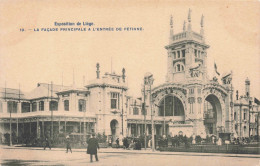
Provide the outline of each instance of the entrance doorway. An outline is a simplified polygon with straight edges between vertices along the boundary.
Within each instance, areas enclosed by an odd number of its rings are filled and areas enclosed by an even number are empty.
[[[222,116],[221,105],[219,100],[216,96],[211,94],[212,95],[207,96],[204,103],[204,123],[207,136],[208,135],[216,135],[217,137],[219,131],[218,127],[220,127],[222,123]]]
[[[114,120],[111,121],[110,124],[112,138],[112,142],[114,142],[119,136],[119,125],[118,121],[114,119]]]

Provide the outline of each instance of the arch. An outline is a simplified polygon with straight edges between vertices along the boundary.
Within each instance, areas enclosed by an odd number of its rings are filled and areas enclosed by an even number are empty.
[[[161,116],[184,116],[185,113],[183,104],[181,100],[177,97],[173,95],[166,95],[168,96],[164,96],[159,103],[161,104],[159,104],[159,108],[158,115]],[[164,108],[165,105],[165,109]],[[165,114],[164,112],[165,111]]]
[[[185,70],[184,64],[181,62],[177,62],[175,63],[173,69],[174,67],[174,72],[181,72]]]
[[[222,114],[223,114],[221,102],[217,96],[213,94],[210,94],[206,96],[204,102],[204,123],[206,131],[206,134],[212,134],[216,135],[220,132],[222,132],[221,129],[223,125],[222,124],[224,123],[222,123],[224,119],[222,118]]]
[[[113,119],[112,121],[111,119],[110,126],[112,138],[113,142],[114,141],[119,137],[119,124],[117,120],[115,119]]]

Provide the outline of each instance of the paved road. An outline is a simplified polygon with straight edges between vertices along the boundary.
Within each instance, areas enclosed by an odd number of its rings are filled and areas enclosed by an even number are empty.
[[[140,153],[137,151],[133,153],[133,151],[111,150],[101,150],[99,154],[100,161],[96,162],[90,163],[89,155],[85,154],[85,150],[74,150],[73,153],[67,153],[62,149],[43,150],[39,148],[6,148],[0,147],[0,162],[1,166],[8,165],[73,165],[77,166],[86,165],[93,165],[130,166],[157,166],[161,165],[166,166],[191,166],[241,166],[260,166],[260,159],[255,156],[246,155],[238,157],[234,155],[219,155],[201,154],[179,153],[146,153],[144,152]]]

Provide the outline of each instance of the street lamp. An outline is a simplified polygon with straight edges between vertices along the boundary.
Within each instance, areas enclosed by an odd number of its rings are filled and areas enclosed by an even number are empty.
[[[154,80],[153,77],[154,76],[150,73],[146,73],[144,79],[144,86],[145,88],[145,85],[149,85],[149,91],[150,95],[149,93],[150,101],[149,100],[150,104],[151,118],[151,119],[152,135],[152,149],[154,152],[155,148],[154,132],[154,123],[153,118],[152,103],[151,88],[152,85]],[[146,122],[145,124],[145,148],[146,146]],[[145,100],[145,95],[144,97],[144,102]],[[144,88],[144,93],[145,93],[145,89]]]

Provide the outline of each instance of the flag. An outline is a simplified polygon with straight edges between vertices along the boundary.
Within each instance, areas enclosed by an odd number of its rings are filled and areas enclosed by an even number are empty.
[[[254,98],[254,103],[257,103],[255,104],[260,105],[260,101],[256,98]]]
[[[217,70],[217,66],[215,62],[214,65],[215,71],[219,76],[220,74]]]

